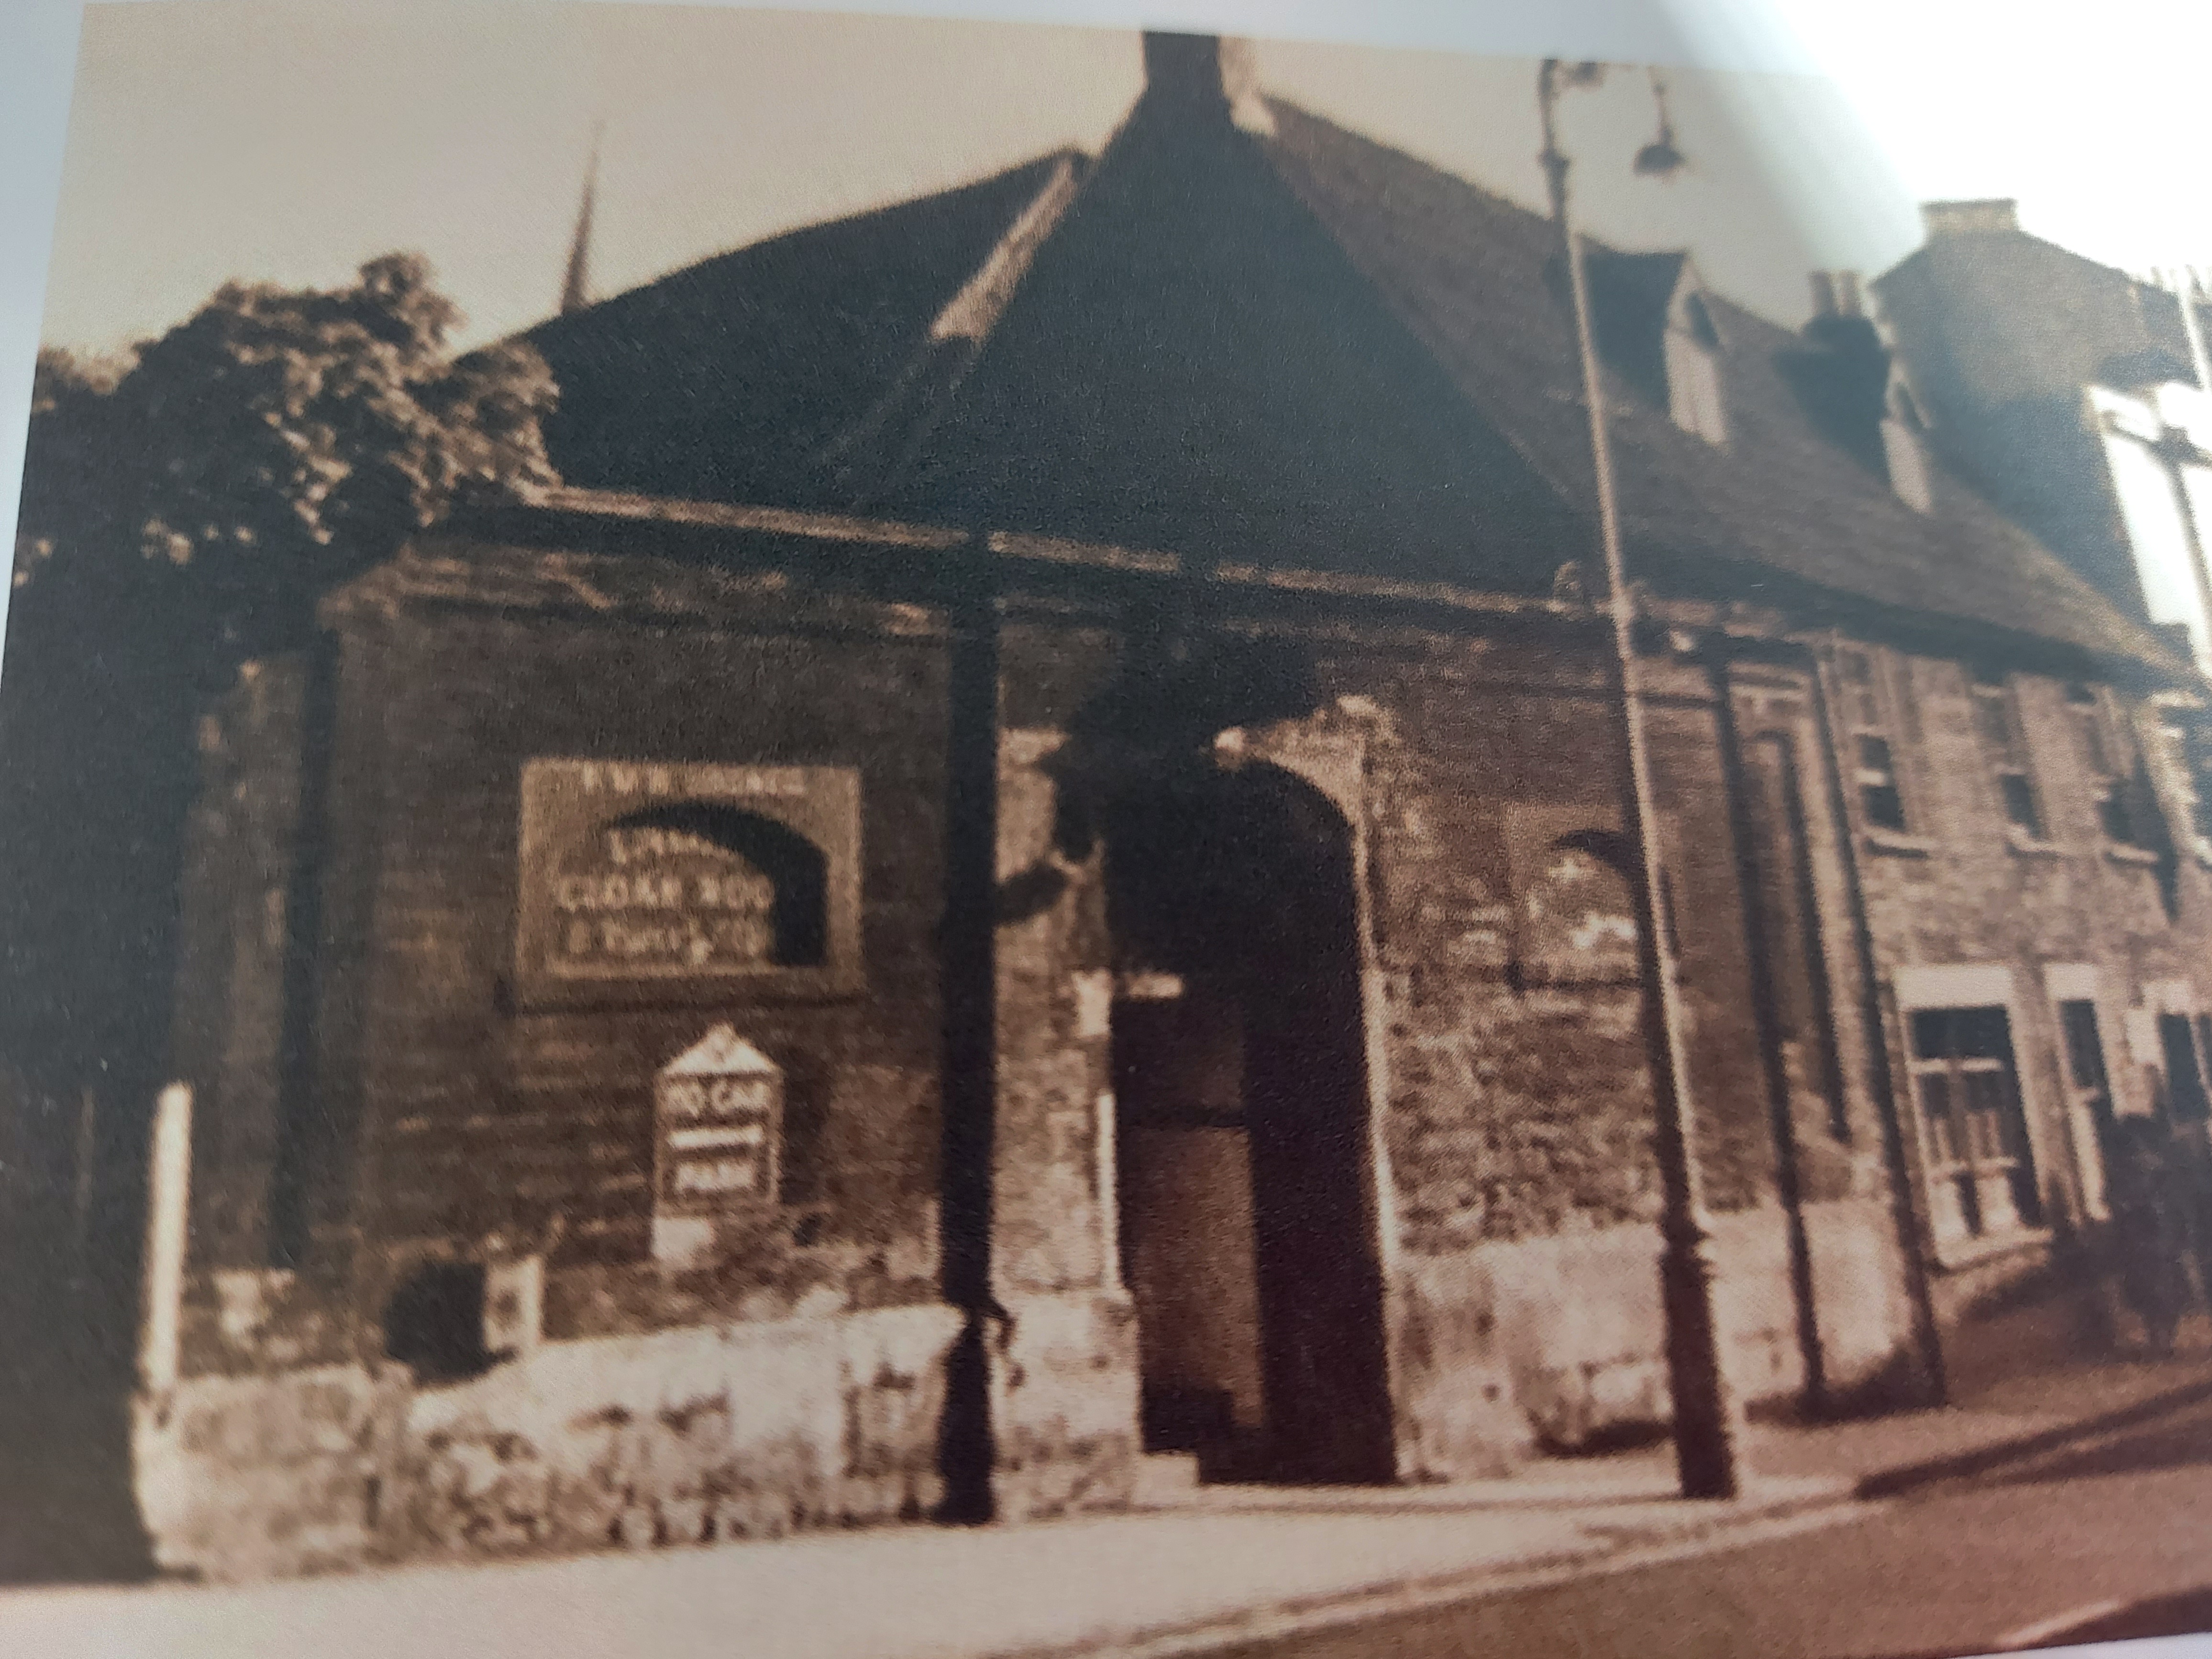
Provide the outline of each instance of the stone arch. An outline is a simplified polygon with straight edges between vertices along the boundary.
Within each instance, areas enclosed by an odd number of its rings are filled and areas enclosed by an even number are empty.
[[[1281,767],[1257,761],[1226,769],[1194,761],[1117,793],[1103,811],[1109,920],[1125,986],[1150,988],[1116,1000],[1114,1038],[1124,1255],[1138,1311],[1149,1442],[1164,1449],[1180,1441],[1267,1478],[1324,1482],[1390,1480],[1395,1474],[1371,1148],[1355,841],[1345,813],[1319,789]]]

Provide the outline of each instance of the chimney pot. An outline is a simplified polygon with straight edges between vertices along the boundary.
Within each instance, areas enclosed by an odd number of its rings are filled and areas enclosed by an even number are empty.
[[[1860,276],[1853,270],[1815,270],[1810,274],[1814,317],[1825,319],[1856,319],[1863,315]]]
[[[2019,231],[2017,201],[2010,198],[1930,202],[1921,204],[1925,234],[1931,240],[1953,236]]]

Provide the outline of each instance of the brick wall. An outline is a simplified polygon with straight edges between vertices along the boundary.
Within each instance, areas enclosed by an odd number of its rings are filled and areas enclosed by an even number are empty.
[[[308,786],[296,774],[305,671],[283,665],[233,696],[213,747],[180,1050],[206,1071],[195,1351],[210,1373],[334,1357],[329,1333],[349,1310],[374,1358],[383,1304],[400,1275],[425,1255],[550,1248],[545,1334],[558,1344],[808,1322],[935,1302],[939,1061],[934,931],[942,883],[945,648],[930,616],[890,600],[799,594],[778,580],[710,577],[631,559],[618,601],[606,562],[472,550],[467,565],[416,562],[371,580],[336,612],[335,739],[328,776],[316,1098],[328,1128],[292,1157],[315,1248],[299,1276],[252,1290],[271,1171],[281,1165],[272,1033],[279,1027],[287,820]],[[1314,707],[1258,720],[1249,755],[1304,775],[1343,812],[1355,846],[1375,1133],[1376,1232],[1401,1474],[1445,1476],[1666,1411],[1657,1316],[1651,1112],[1616,878],[1548,861],[1621,823],[1609,663],[1595,636],[1568,624],[1472,626],[1457,630],[1215,617],[1214,635],[1288,642],[1310,669]],[[2191,856],[2167,876],[2179,919],[2160,901],[2160,871],[2106,853],[2056,681],[2022,683],[2021,701],[2050,844],[2021,848],[2003,829],[1957,665],[1933,659],[1883,660],[1894,678],[1910,834],[1875,835],[1845,790],[1843,818],[1823,743],[1849,744],[1799,657],[1731,670],[1724,690],[1704,666],[1657,662],[1650,670],[1662,840],[1689,1014],[1696,1136],[1740,1383],[1753,1397],[1790,1398],[1817,1358],[1832,1389],[1891,1381],[1906,1363],[1914,1316],[1878,1061],[1903,1077],[1895,1012],[1869,1030],[1865,995],[1930,963],[2008,963],[2028,990],[2048,962],[2102,963],[2122,1006],[2151,980],[2185,978],[2206,943],[2212,880]],[[994,1373],[1007,1431],[1003,1474],[1047,1508],[1116,1489],[1129,1455],[1137,1362],[1111,1206],[1110,946],[1100,847],[1072,830],[1095,731],[1085,723],[1131,658],[1106,609],[1022,616],[1003,646],[998,1180],[994,1262],[1015,1344]],[[521,765],[538,756],[853,766],[863,777],[863,963],[860,997],[734,1000],[709,1011],[640,1006],[534,1011],[511,983]],[[788,1147],[781,1206],[709,1273],[665,1275],[646,1259],[652,1073],[708,1024],[727,1018],[786,1072]],[[1772,894],[1745,902],[1751,772],[1784,750],[1802,845],[1804,984],[1794,1012],[1754,994],[1753,925],[1773,951]],[[2069,1180],[2049,999],[2029,995],[2015,1036],[2049,1178]],[[1614,882],[1579,924],[1532,920],[1530,893]],[[1824,998],[1832,1043],[1808,1042],[1806,999]],[[1852,872],[1863,884],[1874,957],[1861,959]],[[2116,1056],[2123,1095],[2140,1091],[2132,1063]],[[1743,775],[1723,764],[1732,721]]]
[[[308,665],[293,657],[248,665],[200,726],[203,788],[186,825],[186,868],[179,941],[181,969],[171,1040],[171,1066],[199,1085],[193,1163],[223,1177],[195,1186],[192,1224],[196,1247],[207,1266],[231,1269],[266,1266],[270,1252],[268,1196],[280,1136],[286,1008],[285,981],[300,809]]]
[[[787,1079],[783,1218],[720,1295],[727,1303],[781,1286],[787,1304],[824,1279],[870,1279],[874,1300],[933,1295],[936,1007],[933,947],[942,811],[943,658],[936,641],[901,617],[817,617],[810,634],[769,613],[752,629],[474,613],[402,616],[385,627],[384,830],[377,852],[356,1177],[367,1198],[359,1221],[374,1254],[391,1260],[450,1238],[534,1233],[558,1219],[555,1265],[617,1268],[645,1258],[653,1072],[723,1018],[783,1069]],[[865,997],[794,1003],[740,1000],[713,1009],[518,1007],[511,980],[521,765],[535,755],[860,767]]]

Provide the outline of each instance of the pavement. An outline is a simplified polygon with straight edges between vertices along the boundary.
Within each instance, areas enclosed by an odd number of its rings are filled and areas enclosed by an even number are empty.
[[[1864,1516],[1867,1500],[1965,1477],[2212,1399],[2212,1325],[2172,1359],[2004,1366],[1955,1385],[1954,1406],[1856,1422],[1753,1425],[1744,1444],[1751,1476],[1742,1497],[1724,1502],[1680,1499],[1668,1446],[1540,1464],[1510,1480],[1361,1490],[1214,1486],[1163,1492],[1139,1510],[1004,1528],[901,1528],[809,1534],[777,1541],[468,1567],[416,1567],[351,1577],[221,1588],[169,1584],[25,1589],[0,1594],[0,1652],[221,1659],[312,1653],[326,1659],[420,1650],[431,1636],[441,1652],[473,1656],[653,1653],[659,1659],[981,1659],[1085,1654],[1166,1659],[1547,1583],[1593,1577],[1786,1538]]]

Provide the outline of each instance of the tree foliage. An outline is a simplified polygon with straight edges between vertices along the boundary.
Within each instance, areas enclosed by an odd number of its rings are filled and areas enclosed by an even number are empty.
[[[15,579],[19,592],[46,582],[83,583],[112,605],[131,591],[155,602],[185,641],[232,659],[296,638],[319,593],[381,558],[463,498],[555,482],[539,428],[557,397],[549,368],[529,346],[507,343],[456,359],[448,342],[459,317],[419,256],[393,253],[367,263],[355,284],[326,292],[228,283],[188,320],[116,363],[85,362],[56,351],[41,356],[34,392]]]
[[[539,428],[557,396],[550,370],[527,345],[504,344],[457,357],[448,343],[459,319],[417,255],[372,260],[352,283],[327,292],[230,283],[180,325],[112,362],[46,352],[37,365],[0,713],[0,1052],[68,1086],[106,1076],[129,1092],[121,1073],[156,1064],[166,1031],[184,823],[199,781],[195,734],[208,698],[229,688],[242,661],[296,648],[312,640],[317,599],[383,558],[461,500],[555,482]]]

